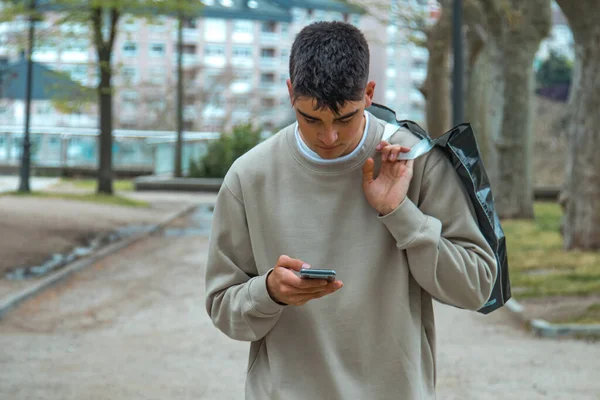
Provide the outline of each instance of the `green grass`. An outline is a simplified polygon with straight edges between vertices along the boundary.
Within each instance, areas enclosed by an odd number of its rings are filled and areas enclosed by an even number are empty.
[[[47,198],[56,198],[77,201],[90,202],[102,204],[144,208],[151,206],[146,202],[140,201],[114,195],[113,196],[93,193],[87,194],[72,194],[49,192],[33,192],[29,193],[13,192],[9,192],[2,195]]]
[[[563,250],[563,241],[559,231],[562,217],[562,212],[558,204],[552,203],[535,203],[535,221],[511,220],[503,221],[502,226],[506,234],[510,272],[510,277],[513,288],[517,289],[519,298],[550,296],[573,296],[600,293],[600,252],[567,251]]]
[[[93,179],[66,179],[64,178],[60,181],[67,183],[71,183],[75,187],[81,189],[86,189],[91,191],[95,191],[97,186],[97,181]],[[116,191],[134,191],[134,180],[113,180],[113,189]]]

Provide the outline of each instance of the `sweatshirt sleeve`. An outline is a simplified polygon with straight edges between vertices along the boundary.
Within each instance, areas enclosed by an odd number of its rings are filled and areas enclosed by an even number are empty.
[[[253,255],[244,206],[239,196],[234,194],[228,185],[224,183],[217,197],[212,224],[205,278],[206,290],[206,309],[215,326],[228,336],[234,339],[244,341],[256,341],[265,336],[277,322],[284,307],[272,300],[267,290],[266,279],[270,270],[259,276]]]
[[[421,187],[418,206],[407,197],[392,213],[379,217],[396,240],[398,249],[406,252],[411,273],[420,286],[441,302],[469,310],[477,310],[485,304],[491,295],[497,272],[497,264],[493,251],[480,231],[470,199],[451,163],[445,156],[438,154],[438,158],[432,157],[431,166],[424,174]]]

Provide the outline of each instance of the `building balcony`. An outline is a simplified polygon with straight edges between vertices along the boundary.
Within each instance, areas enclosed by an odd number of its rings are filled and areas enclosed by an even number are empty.
[[[182,62],[184,67],[194,66],[198,64],[199,60],[198,56],[195,54],[183,54],[183,58]],[[176,53],[173,58],[173,62],[176,66],[178,61],[178,56]]]
[[[252,33],[240,32],[234,32],[232,35],[232,41],[235,43],[253,43],[254,41],[254,36]]]
[[[250,68],[254,66],[254,58],[250,57],[233,57],[231,60],[231,64],[236,67],[243,67]]]
[[[230,85],[230,89],[232,93],[240,94],[243,93],[247,93],[251,91],[252,87],[251,83],[249,82],[234,82]]]
[[[261,57],[260,60],[260,67],[264,69],[265,68],[273,69],[278,67],[280,64],[279,59],[275,57]]]
[[[266,32],[260,32],[260,43],[263,44],[276,45],[280,43],[281,37],[278,33]]]
[[[183,42],[186,43],[194,43],[198,42],[200,37],[200,33],[198,29],[187,28],[183,28]],[[172,38],[175,44],[176,43],[177,43],[178,38],[178,34],[177,29],[174,29],[172,34]]]
[[[226,64],[226,57],[224,56],[207,56],[203,58],[203,62],[205,66],[220,68],[224,67]]]

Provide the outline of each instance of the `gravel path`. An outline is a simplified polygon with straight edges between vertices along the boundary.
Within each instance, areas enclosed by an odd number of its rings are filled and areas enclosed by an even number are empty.
[[[79,273],[68,281],[28,301],[0,321],[0,399],[95,400],[130,400],[197,399],[215,400],[242,399],[248,345],[228,339],[213,327],[204,310],[203,273],[207,244],[206,236],[186,236],[162,235],[149,238]],[[502,311],[486,317],[439,305],[438,309],[438,399],[484,400],[489,399],[557,399],[574,400],[600,399],[600,344],[580,341],[538,340],[512,326],[508,317]],[[201,218],[189,218],[196,224],[203,224]],[[178,228],[187,226],[179,221]]]

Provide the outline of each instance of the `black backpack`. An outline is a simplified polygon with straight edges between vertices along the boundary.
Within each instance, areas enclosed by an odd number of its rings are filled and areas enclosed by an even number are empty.
[[[421,139],[428,139],[436,146],[440,147],[455,168],[467,192],[475,210],[480,230],[494,252],[498,266],[497,277],[489,300],[478,312],[487,314],[503,306],[511,297],[511,293],[505,236],[498,217],[494,207],[494,200],[488,177],[481,159],[477,143],[471,126],[467,123],[461,124],[453,128],[436,139],[432,139],[424,129],[414,122],[406,120],[397,121],[395,111],[384,106],[374,103],[367,110],[376,117],[389,123],[406,129]]]

